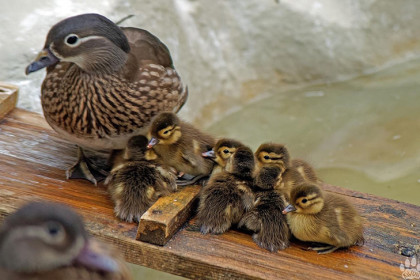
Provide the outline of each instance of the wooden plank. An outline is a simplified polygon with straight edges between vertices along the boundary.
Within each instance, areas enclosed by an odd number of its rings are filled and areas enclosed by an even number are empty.
[[[84,217],[89,232],[104,241],[115,244],[125,255],[126,261],[190,278],[209,279],[358,279],[401,279],[400,264],[405,262],[407,256],[419,254],[420,236],[420,207],[413,205],[328,185],[322,186],[327,190],[347,197],[360,212],[365,221],[365,245],[339,251],[326,255],[318,255],[314,252],[306,251],[307,244],[293,240],[291,247],[277,253],[271,253],[258,247],[247,233],[231,230],[221,235],[203,235],[199,232],[180,229],[163,247],[136,240],[137,232],[137,224],[121,222],[114,216],[112,203],[103,185],[96,187],[82,180],[66,180],[64,171],[75,160],[76,154],[75,146],[62,140],[50,129],[41,116],[16,108],[0,122],[0,220],[28,201],[44,199],[64,203],[73,207]]]
[[[165,245],[168,241],[191,216],[195,209],[194,205],[197,200],[200,188],[199,186],[187,186],[181,188],[176,192],[164,197],[159,198],[158,201],[143,214],[140,221],[137,234],[136,239],[158,245]]]
[[[17,102],[18,92],[18,87],[13,85],[1,82],[0,83],[0,120],[12,110],[15,108]]]

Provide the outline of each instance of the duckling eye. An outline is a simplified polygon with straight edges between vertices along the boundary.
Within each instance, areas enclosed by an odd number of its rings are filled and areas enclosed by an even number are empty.
[[[68,45],[75,45],[78,41],[79,37],[78,39],[77,35],[73,34],[68,35],[65,39],[65,43]]]
[[[265,155],[264,158],[265,159],[267,160],[271,158],[267,155]]]
[[[230,150],[226,149],[222,151],[226,154],[230,153],[229,152],[229,151]]]
[[[302,199],[302,201],[301,202],[305,204],[308,200],[306,199]]]
[[[165,135],[169,133],[169,130],[167,130],[162,133],[165,134]]]
[[[62,229],[62,226],[59,224],[55,222],[49,222],[48,224],[47,222],[46,229],[47,231],[50,236],[56,236],[61,233]]]

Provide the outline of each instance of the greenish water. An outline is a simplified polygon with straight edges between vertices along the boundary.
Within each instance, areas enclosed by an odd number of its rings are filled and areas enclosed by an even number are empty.
[[[365,76],[349,81],[327,85],[312,86],[302,89],[284,92],[280,89],[267,97],[246,106],[210,126],[208,130],[216,135],[236,138],[243,141],[255,149],[262,143],[268,141],[284,143],[289,147],[292,157],[303,158],[312,164],[321,178],[327,183],[415,204],[420,205],[420,60],[416,59],[390,68],[374,74]]]
[[[187,279],[182,277],[163,272],[155,270],[145,267],[127,263],[132,272],[134,279],[151,280],[151,279],[166,280],[176,280]]]

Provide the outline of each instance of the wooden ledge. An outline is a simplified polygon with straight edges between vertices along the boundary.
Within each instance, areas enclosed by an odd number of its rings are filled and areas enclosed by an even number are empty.
[[[360,212],[365,220],[365,245],[339,251],[326,255],[318,255],[314,252],[306,251],[307,244],[293,241],[291,247],[277,253],[271,253],[258,247],[247,234],[232,230],[222,235],[203,235],[198,232],[181,229],[163,247],[136,240],[137,232],[137,225],[118,221],[114,216],[112,203],[104,187],[96,187],[86,181],[66,180],[64,170],[74,162],[76,155],[76,147],[58,138],[45,122],[41,115],[16,109],[0,121],[0,220],[27,202],[33,200],[49,200],[67,204],[75,208],[84,218],[89,232],[101,239],[116,245],[124,252],[127,261],[189,278],[210,279],[359,279],[401,279],[402,272],[398,266],[406,260],[406,256],[411,256],[419,253],[420,233],[420,207],[413,205],[328,185],[323,186],[329,191],[346,196]]]
[[[13,85],[1,82],[0,83],[0,119],[1,119],[13,109],[15,108],[17,102],[18,92],[18,87],[17,87]]]
[[[179,229],[184,224],[185,224],[192,215],[195,208],[194,206],[199,194],[200,186],[186,186],[184,187],[178,187],[178,191],[167,196],[159,198],[157,202],[142,215],[138,228],[136,239],[158,245],[165,245]]]

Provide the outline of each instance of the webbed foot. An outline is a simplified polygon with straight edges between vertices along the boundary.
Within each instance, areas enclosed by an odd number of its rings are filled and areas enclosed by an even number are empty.
[[[317,253],[319,254],[327,254],[333,252],[339,248],[331,245],[327,245],[327,246],[314,247],[310,247],[307,249],[312,250],[319,252]]]
[[[201,185],[205,185],[207,183],[208,175],[199,175],[194,177],[194,176],[187,174],[183,174],[181,178],[180,176],[176,181],[176,184],[179,186],[183,186],[192,185],[197,183]]]
[[[81,147],[78,147],[78,159],[75,164],[66,171],[66,175],[67,179],[85,179],[91,182],[96,186],[98,181],[99,182],[105,179],[109,173],[109,172],[99,167],[86,157]]]

